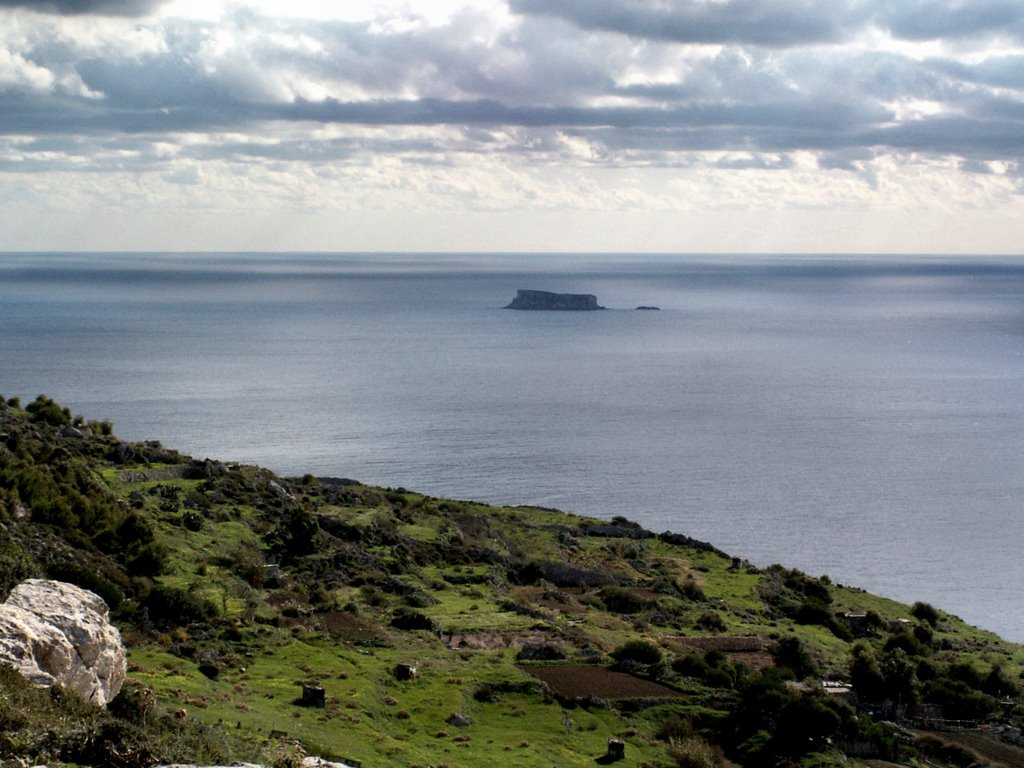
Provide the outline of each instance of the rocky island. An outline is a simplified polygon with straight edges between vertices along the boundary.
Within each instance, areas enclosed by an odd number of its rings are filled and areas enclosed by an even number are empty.
[[[515,298],[504,309],[531,310],[566,311],[589,311],[606,309],[597,303],[596,295],[590,294],[581,294],[559,293],[544,291],[519,289]]]

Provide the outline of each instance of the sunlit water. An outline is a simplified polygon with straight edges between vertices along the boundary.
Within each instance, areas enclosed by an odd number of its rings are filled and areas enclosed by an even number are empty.
[[[29,399],[44,391],[88,418],[110,418],[125,439],[154,438],[195,455],[259,463],[283,473],[336,475],[442,495],[505,503],[533,503],[602,516],[623,514],[653,529],[684,532],[762,565],[779,562],[906,601],[926,600],[1014,640],[1024,641],[1024,560],[1018,555],[1024,532],[1024,261],[1007,259],[547,256],[277,256],[0,254],[0,392]],[[583,314],[501,311],[519,288],[595,293],[609,311]],[[661,306],[661,312],[632,311],[639,304]]]

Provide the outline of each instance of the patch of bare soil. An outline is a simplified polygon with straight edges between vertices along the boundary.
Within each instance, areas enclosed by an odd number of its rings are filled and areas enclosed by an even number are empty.
[[[671,642],[683,648],[697,651],[718,650],[725,654],[729,661],[742,663],[749,667],[752,671],[757,672],[774,665],[774,661],[770,651],[771,643],[758,637],[740,636],[700,637],[686,637],[678,636],[671,638]]]
[[[658,683],[641,679],[628,674],[593,666],[559,666],[523,667],[524,671],[540,679],[548,685],[557,696],[573,699],[580,698],[620,699],[651,698],[677,698],[683,695]]]
[[[445,635],[444,640],[449,647],[479,650],[486,650],[506,648],[518,650],[527,645],[551,645],[564,648],[569,647],[570,643],[556,635],[541,631],[524,631],[520,632],[487,632],[457,633],[451,636]]]
[[[699,650],[718,650],[722,652],[758,652],[768,650],[769,643],[761,638],[750,636],[732,636],[694,637],[676,636],[669,639],[673,642],[691,648]]]
[[[531,605],[535,605],[553,612],[573,615],[583,613],[588,609],[575,598],[583,590],[569,587],[556,589],[550,588],[528,587],[518,587],[512,591],[512,596],[519,602]]]
[[[387,637],[376,623],[352,613],[341,611],[334,611],[321,614],[318,618],[322,630],[334,640],[346,641],[356,643],[375,643],[384,641]]]
[[[967,749],[995,768],[1019,768],[1024,765],[1024,750],[980,733],[964,732],[953,733],[931,734],[939,737],[942,741],[960,746]]]

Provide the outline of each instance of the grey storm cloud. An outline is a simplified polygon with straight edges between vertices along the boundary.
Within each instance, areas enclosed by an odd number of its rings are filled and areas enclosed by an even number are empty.
[[[21,8],[41,13],[73,16],[92,15],[131,17],[139,17],[148,15],[169,1],[167,0],[0,0],[0,8]]]
[[[510,8],[517,13],[545,15],[560,18],[584,29],[611,31],[638,37],[697,43],[749,43],[780,47],[800,44],[838,41],[845,36],[844,24],[851,23],[842,3],[823,3],[812,0],[774,0],[770,3],[759,0],[729,0],[725,2],[680,2],[668,4],[649,0],[509,0]]]
[[[59,74],[49,88],[27,80],[0,83],[0,135],[50,137],[56,142],[115,135],[125,139],[187,132],[256,131],[262,126],[337,125],[451,127],[447,139],[363,139],[220,144],[213,156],[322,161],[345,159],[375,147],[383,152],[489,151],[497,129],[523,132],[523,141],[503,137],[500,151],[544,154],[562,152],[557,133],[589,142],[599,158],[631,153],[672,153],[707,150],[778,153],[804,149],[827,154],[826,167],[855,168],[849,158],[881,148],[912,152],[951,153],[974,159],[1015,159],[1024,154],[1024,57],[1013,53],[972,63],[939,58],[920,60],[896,53],[820,46],[823,41],[840,41],[869,24],[884,24],[906,36],[927,36],[956,25],[956,35],[1017,29],[1024,5],[990,0],[944,4],[927,0],[777,0],[655,3],[649,0],[510,0],[521,17],[515,27],[487,43],[457,25],[389,35],[371,34],[365,24],[273,19],[247,13],[226,19],[220,26],[246,43],[205,60],[209,25],[170,20],[158,28],[166,45],[132,56],[113,46],[102,55],[77,53],[72,40],[53,41],[41,34],[17,54],[30,64]],[[743,43],[676,65],[669,43],[638,46],[619,36],[582,33],[569,24],[553,24],[537,16],[557,16],[579,27],[668,39]],[[283,90],[279,84],[301,81],[342,85],[361,96],[312,98]],[[0,6],[53,7],[63,13],[99,12],[115,3],[90,2],[16,3],[0,0]],[[897,106],[917,101],[940,105],[939,113],[902,120]],[[620,79],[617,74],[632,67],[672,73],[671,79]],[[747,167],[784,168],[786,159],[725,160]],[[72,71],[89,93],[62,87],[59,80]],[[276,40],[302,36],[317,45],[287,47]],[[119,8],[153,9],[155,2],[121,3]]]
[[[901,39],[924,40],[943,38],[965,38],[996,31],[1021,36],[1024,31],[1024,5],[1016,0],[973,0],[969,2],[949,2],[945,0],[721,0],[680,0],[670,3],[653,0],[509,0],[510,9],[518,13],[556,17],[583,29],[615,32],[634,37],[690,43],[758,45],[777,48],[843,42],[870,27],[886,30]]]

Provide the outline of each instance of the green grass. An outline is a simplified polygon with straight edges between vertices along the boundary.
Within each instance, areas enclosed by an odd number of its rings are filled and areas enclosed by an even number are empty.
[[[325,755],[354,758],[367,764],[437,764],[445,762],[468,766],[488,766],[497,761],[522,765],[589,765],[604,752],[608,739],[627,732],[632,755],[655,763],[661,759],[662,747],[651,743],[650,723],[642,719],[629,726],[611,709],[563,710],[558,704],[545,700],[538,689],[535,693],[502,693],[498,703],[476,701],[473,694],[482,682],[536,683],[515,667],[511,653],[503,651],[450,651],[424,638],[411,649],[354,649],[310,639],[276,638],[267,651],[245,661],[243,666],[222,671],[216,682],[201,675],[194,664],[161,650],[132,649],[130,683],[151,687],[166,708],[186,708],[190,715],[241,735],[266,739],[272,730],[283,731]],[[295,706],[303,681],[321,683],[327,695],[324,709]],[[399,682],[392,673],[396,664],[415,662],[419,675],[412,681]],[[452,724],[454,714],[469,720],[467,725]]]
[[[755,636],[768,641],[798,637],[828,678],[847,676],[853,644],[824,626],[797,624],[793,619],[812,596],[819,601],[815,621],[850,612],[873,612],[883,628],[864,641],[880,657],[892,622],[912,618],[909,605],[772,568],[761,570],[704,548],[670,544],[645,532],[612,526],[603,521],[532,507],[496,507],[371,487],[282,480],[258,468],[236,467],[205,481],[174,478],[183,465],[96,466],[96,470],[113,496],[107,537],[109,573],[127,597],[118,617],[131,649],[129,689],[152,688],[158,703],[154,717],[174,728],[171,712],[188,710],[196,754],[273,757],[282,745],[268,741],[272,731],[284,732],[310,752],[378,765],[435,766],[593,766],[613,737],[626,739],[628,765],[667,766],[671,763],[658,734],[668,716],[707,725],[725,718],[741,693],[679,676],[670,662],[691,652],[679,636]],[[634,639],[648,640],[665,650],[665,665],[649,671],[680,692],[681,698],[634,712],[630,707],[559,705],[517,666],[516,656],[525,631],[530,639],[563,649],[569,663],[609,663],[609,653]],[[1024,669],[1024,649],[942,613],[926,656],[931,665],[968,662],[984,675],[996,664],[1014,681]],[[123,543],[109,537],[128,509],[148,519],[168,558],[158,577],[130,576],[115,559]],[[196,625],[178,626],[138,611],[153,584],[179,588],[215,606],[216,617]],[[390,622],[400,610],[416,610],[444,630],[490,646],[449,648],[433,631],[397,631]],[[90,542],[81,536],[69,547],[57,531],[26,530],[19,539],[36,547],[53,540],[58,556]],[[323,685],[327,703],[323,709],[296,706],[303,682]],[[857,762],[827,751],[802,757],[801,766],[858,766]],[[281,564],[283,584],[260,586],[266,557]],[[401,683],[392,673],[400,662],[417,665],[417,678]],[[57,723],[61,715],[33,700],[42,724]],[[31,734],[24,728],[14,732],[30,758]],[[178,757],[186,747],[182,741],[161,754]],[[0,690],[0,711],[12,712],[2,696],[25,694]],[[215,680],[200,672],[200,664],[216,666]],[[497,686],[497,697],[478,695],[482,686]],[[325,516],[348,524],[315,526]],[[209,751],[218,738],[232,749]],[[43,569],[48,553],[43,549],[36,566]],[[0,757],[13,754],[0,739]]]

